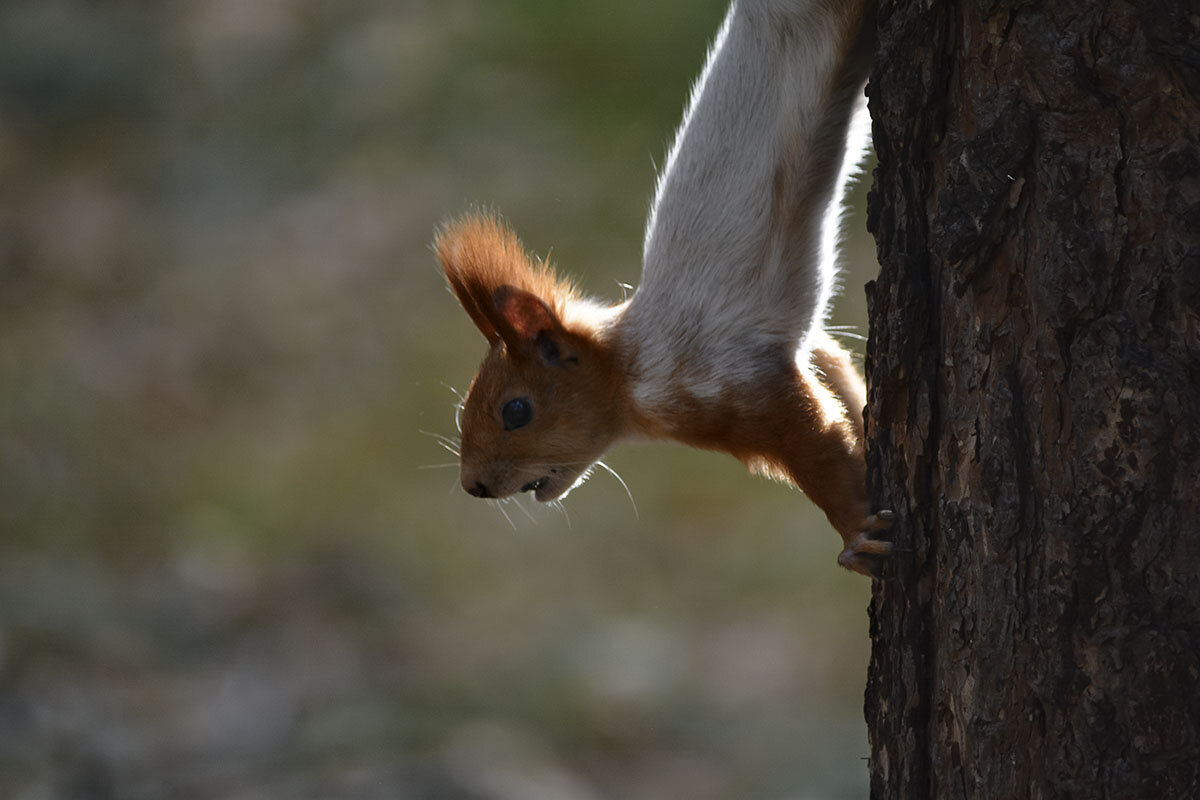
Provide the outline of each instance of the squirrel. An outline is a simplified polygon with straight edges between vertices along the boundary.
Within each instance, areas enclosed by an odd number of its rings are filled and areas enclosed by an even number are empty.
[[[821,508],[844,541],[838,564],[869,576],[893,544],[881,536],[894,519],[891,511],[871,513],[866,490],[863,413],[866,390],[848,355],[823,329],[836,281],[837,224],[846,183],[866,151],[868,132],[862,91],[875,45],[873,0],[734,0],[713,44],[657,184],[644,240],[642,283],[627,301],[609,307],[584,297],[546,263],[530,257],[513,232],[492,214],[473,213],[444,225],[433,244],[449,286],[490,347],[469,389],[461,414],[461,483],[471,496],[495,499],[530,490],[539,502],[558,500],[587,477],[594,463],[616,442],[635,437],[669,440],[733,455],[753,470],[793,482]]]

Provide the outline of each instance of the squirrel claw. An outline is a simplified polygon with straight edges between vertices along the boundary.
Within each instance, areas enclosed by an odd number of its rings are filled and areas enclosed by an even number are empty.
[[[895,519],[895,513],[889,510],[883,510],[868,517],[858,526],[859,532],[851,538],[846,539],[845,547],[838,557],[838,563],[848,569],[875,578],[875,570],[880,558],[890,555],[894,550],[894,544],[890,540],[873,538],[869,534],[889,529]]]
[[[860,530],[867,532],[874,532],[889,529],[897,516],[893,511],[885,509],[875,513],[865,519],[860,525]]]

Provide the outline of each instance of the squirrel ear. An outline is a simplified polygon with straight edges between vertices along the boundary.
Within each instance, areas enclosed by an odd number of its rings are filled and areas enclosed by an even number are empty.
[[[536,341],[540,335],[549,334],[561,327],[557,317],[547,303],[533,293],[507,285],[498,288],[493,295],[493,304],[498,317],[497,321],[502,336],[511,347],[523,348]]]
[[[501,319],[498,324],[502,337],[512,352],[528,356],[536,355],[546,366],[559,367],[566,363],[577,363],[578,358],[573,355],[559,319],[547,303],[533,293],[509,286],[501,286],[494,294],[495,308]]]
[[[434,245],[448,283],[464,309],[492,346],[502,339],[513,353],[539,352],[546,363],[558,363],[558,347],[565,343],[561,321],[543,297],[570,294],[570,286],[557,281],[549,267],[534,264],[514,234],[497,219],[489,216],[472,215],[447,224],[439,233]]]
[[[446,278],[462,307],[489,344],[496,344],[501,337],[492,318],[492,291],[504,276],[521,269],[522,253],[514,235],[494,218],[481,216],[468,216],[445,225],[433,243]]]

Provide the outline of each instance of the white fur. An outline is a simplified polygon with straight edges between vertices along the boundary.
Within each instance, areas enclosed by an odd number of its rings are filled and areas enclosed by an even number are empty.
[[[700,401],[755,382],[766,361],[781,350],[802,348],[809,333],[823,323],[836,280],[836,248],[842,192],[865,147],[865,125],[851,126],[850,158],[841,135],[847,119],[831,121],[839,136],[832,157],[843,159],[831,170],[828,142],[830,94],[843,58],[832,23],[812,0],[734,0],[711,50],[658,183],[647,225],[642,282],[612,331],[633,357],[634,400],[642,413],[655,417],[682,393]],[[792,198],[806,198],[815,215],[781,231],[773,192],[780,169],[795,177],[787,186]],[[847,117],[856,110],[844,103],[832,111]]]

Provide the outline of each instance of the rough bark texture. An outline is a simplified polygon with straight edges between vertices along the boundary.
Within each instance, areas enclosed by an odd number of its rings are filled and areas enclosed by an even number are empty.
[[[881,48],[869,90],[879,164],[870,201],[870,223],[879,247],[882,274],[871,290],[869,465],[874,503],[897,510],[899,555],[884,567],[871,604],[873,651],[867,696],[873,798],[1200,798],[1200,12],[1193,3],[1062,0],[1042,4],[884,0],[880,16]]]

